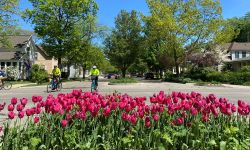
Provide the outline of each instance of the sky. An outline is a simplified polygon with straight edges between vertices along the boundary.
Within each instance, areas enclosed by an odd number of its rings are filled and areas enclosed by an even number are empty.
[[[98,16],[97,14],[99,24],[104,25],[110,27],[114,27],[114,20],[118,13],[123,9],[129,11],[133,10],[134,9],[145,14],[148,14],[149,12],[146,2],[146,0],[96,0],[97,3],[99,7]],[[221,4],[223,12],[222,14],[224,18],[240,17],[244,16],[247,12],[250,12],[250,0],[221,0]],[[24,21],[19,17],[17,17],[19,24],[19,26],[23,29],[32,31],[33,29],[33,25]],[[32,7],[28,0],[20,0],[20,9],[23,10],[27,8],[32,8]]]

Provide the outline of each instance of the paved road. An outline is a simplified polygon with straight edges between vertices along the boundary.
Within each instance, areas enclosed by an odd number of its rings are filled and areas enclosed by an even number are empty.
[[[108,85],[108,82],[99,82],[99,92],[103,94],[110,94],[116,91],[123,93],[126,93],[132,96],[146,96],[148,97],[162,90],[167,93],[171,93],[172,91],[176,91],[189,92],[194,91],[199,92],[205,95],[212,93],[219,97],[225,97],[235,103],[238,99],[244,100],[250,102],[250,87],[240,86],[225,85],[224,87],[216,87],[196,86],[192,84],[182,84],[162,82],[151,82],[142,82],[133,84],[121,85]],[[32,86],[34,87],[29,87],[15,88],[8,91],[4,90],[0,90],[0,104],[4,101],[7,102],[13,97],[21,98],[24,97],[31,99],[32,95],[40,95],[46,98],[48,94],[45,86]],[[74,89],[81,89],[84,91],[90,91],[90,82],[68,82],[63,84],[63,88],[61,92],[66,93],[71,91]],[[57,95],[57,92],[52,92],[53,95]]]

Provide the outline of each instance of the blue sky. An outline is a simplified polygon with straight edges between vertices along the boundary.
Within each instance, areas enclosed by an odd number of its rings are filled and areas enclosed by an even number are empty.
[[[113,27],[114,25],[114,19],[120,11],[120,10],[124,9],[129,11],[134,9],[145,14],[149,13],[148,12],[148,8],[146,3],[145,0],[96,0],[99,6],[98,19],[98,23],[109,27]],[[250,12],[250,0],[221,0],[222,10],[223,8],[223,14],[224,18],[240,17],[244,16],[247,12]],[[31,30],[33,28],[31,24],[25,22],[19,17],[18,16],[19,21],[19,25],[22,29]],[[20,0],[20,7],[22,11],[26,8],[31,8],[31,4],[26,0]]]

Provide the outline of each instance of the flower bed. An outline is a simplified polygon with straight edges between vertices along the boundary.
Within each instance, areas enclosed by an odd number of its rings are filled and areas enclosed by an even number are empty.
[[[1,148],[12,149],[177,149],[244,149],[250,148],[250,124],[249,119],[250,105],[245,102],[238,100],[238,107],[231,103],[226,98],[217,98],[212,94],[205,97],[196,92],[188,93],[173,92],[170,94],[166,94],[162,91],[150,97],[150,105],[146,105],[146,97],[132,97],[126,94],[123,95],[116,93],[104,96],[97,93],[92,93],[88,92],[84,93],[80,90],[73,90],[73,93],[64,94],[60,94],[56,97],[49,95],[45,100],[40,96],[32,96],[34,107],[26,108],[27,98],[20,99],[12,98],[11,103],[7,106],[9,120],[0,127],[2,134],[0,141]],[[5,104],[0,104],[0,110],[5,109]],[[10,127],[11,122],[15,122],[13,126]],[[22,126],[17,122],[23,122]]]

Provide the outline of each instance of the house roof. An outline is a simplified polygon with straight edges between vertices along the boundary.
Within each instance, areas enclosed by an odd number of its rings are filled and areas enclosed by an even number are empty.
[[[240,50],[250,51],[250,43],[242,43],[234,42],[230,44],[232,45],[228,47],[230,48],[227,48],[231,51],[235,51]]]
[[[0,60],[14,60],[19,58],[15,58],[17,52],[21,50],[16,48],[23,46],[21,45],[25,45],[28,42],[31,37],[31,35],[17,35],[15,36],[7,36],[9,41],[10,42],[12,47],[15,47],[13,48],[7,48],[3,47],[0,43]]]
[[[46,56],[49,57],[48,53],[45,51],[41,45],[36,45],[37,50],[42,53]]]
[[[14,36],[7,36],[8,39],[11,44],[11,46],[16,47],[20,46],[18,45],[23,45],[27,43],[27,42],[31,37],[33,35],[16,35]],[[4,48],[3,47],[0,43],[0,48]]]
[[[14,51],[10,52],[1,52],[0,59],[1,60],[14,60],[15,58],[15,53],[17,52],[12,52]]]

